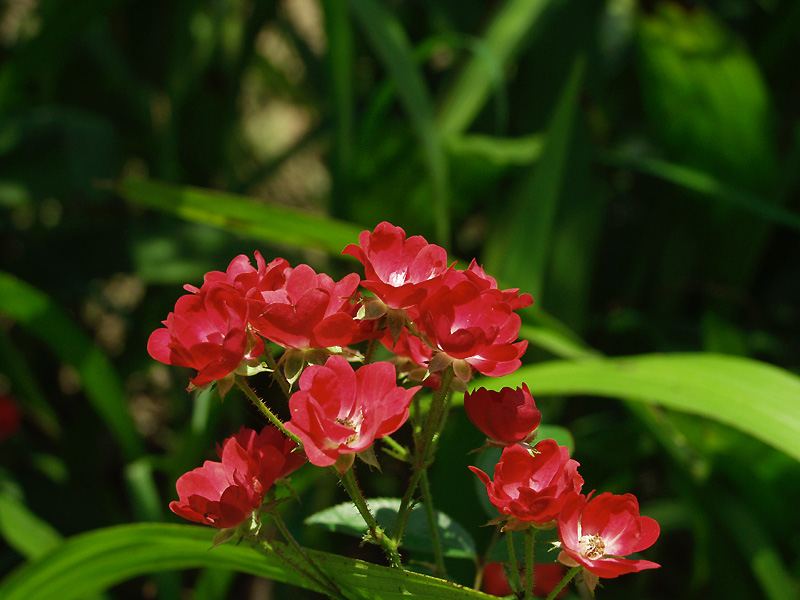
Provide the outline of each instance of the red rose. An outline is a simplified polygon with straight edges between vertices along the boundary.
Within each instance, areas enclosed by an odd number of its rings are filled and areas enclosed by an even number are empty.
[[[148,341],[148,352],[155,359],[164,363],[196,369],[199,373],[191,381],[194,386],[200,387],[231,374],[243,361],[254,360],[263,355],[264,347],[262,339],[248,333],[248,302],[231,286],[224,283],[212,283],[204,286],[199,293],[185,295],[179,298],[174,309],[163,323],[167,327],[154,330]]]
[[[374,232],[364,231],[359,235],[360,246],[353,244],[348,245],[342,253],[353,256],[363,264],[365,269],[365,279],[361,284],[373,293],[391,309],[404,309],[419,304],[426,296],[431,287],[437,285],[438,281],[447,269],[447,260],[446,251],[439,246],[428,243],[422,236],[413,236],[407,239],[404,229],[383,221],[375,228]]]
[[[443,359],[435,355],[431,363],[431,371],[438,371],[455,361],[463,361],[484,375],[493,376],[503,376],[513,372],[521,366],[520,358],[527,348],[527,341],[514,342],[518,337],[521,321],[500,290],[488,288],[484,290],[462,274],[463,279],[452,287],[442,286],[424,300],[419,311],[421,315],[418,325],[432,345],[444,355]],[[466,381],[470,378],[459,375],[460,370],[456,367],[456,374]]]
[[[485,273],[482,267],[473,259],[467,269],[462,272],[467,278],[478,285],[482,289],[498,289],[497,281],[492,277]],[[526,293],[520,295],[518,287],[513,289],[501,290],[501,299],[509,303],[513,310],[515,310],[529,306],[533,303],[533,299],[531,295]]]
[[[639,515],[639,506],[636,497],[631,494],[619,495],[604,493],[590,500],[591,496],[573,493],[565,501],[557,522],[558,532],[562,550],[557,560],[569,566],[580,566],[597,577],[613,578],[623,574],[660,567],[657,563],[645,560],[627,559],[621,557],[650,548],[661,532],[658,523],[652,518]]]
[[[282,258],[276,258],[267,265],[260,252],[256,251],[255,254],[257,269],[253,268],[248,257],[244,255],[237,256],[230,263],[226,272],[216,271],[211,271],[204,276],[204,287],[217,283],[226,283],[236,288],[242,296],[253,296],[258,288],[265,290],[274,290],[281,286],[285,280],[284,270],[289,267],[289,262]],[[191,285],[185,285],[185,289],[190,292],[196,293],[201,290]]]
[[[496,466],[493,481],[481,470],[473,466],[469,467],[485,485],[489,499],[502,515],[522,521],[544,525],[556,519],[568,494],[580,491],[584,482],[577,470],[578,462],[570,458],[567,447],[558,445],[554,440],[546,439],[541,441],[531,450],[517,444],[505,448]]]
[[[301,439],[310,462],[318,466],[328,466],[334,464],[340,455],[360,452],[370,447],[374,440],[395,432],[408,418],[410,401],[420,386],[408,389],[396,386],[395,367],[384,361],[363,366],[355,371],[345,359],[339,356],[331,356],[323,366],[312,365],[305,370],[299,380],[300,389],[291,396],[289,403],[291,418],[285,427]]]
[[[271,290],[266,289],[260,290],[261,313],[251,318],[251,325],[264,337],[284,347],[305,350],[349,345],[369,338],[373,334],[372,323],[355,320],[357,308],[351,300],[355,298],[360,279],[358,275],[353,273],[336,282],[326,274],[317,274],[310,266],[302,264],[294,268],[284,269],[285,283],[277,289]]]
[[[261,505],[269,489],[277,478],[284,476],[299,466],[297,455],[291,452],[297,445],[287,439],[269,424],[261,434],[243,428],[234,436],[225,440],[220,449],[221,462],[206,461],[203,466],[181,476],[176,483],[179,500],[170,503],[170,509],[175,513],[189,520],[222,528],[236,527],[250,517]]]
[[[507,387],[495,392],[481,387],[470,393],[464,395],[464,408],[471,422],[493,441],[506,445],[525,441],[538,427],[541,421],[541,413],[537,407],[526,384],[520,388],[512,389]]]

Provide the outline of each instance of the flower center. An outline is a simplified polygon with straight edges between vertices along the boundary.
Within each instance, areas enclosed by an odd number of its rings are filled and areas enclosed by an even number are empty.
[[[578,548],[582,557],[591,560],[600,559],[605,553],[606,546],[602,538],[597,534],[592,535],[583,535],[578,542]]]
[[[348,446],[358,440],[360,433],[360,427],[362,419],[358,419],[358,422],[354,422],[350,417],[336,417],[335,422],[348,428],[355,432],[346,438],[345,443]]]

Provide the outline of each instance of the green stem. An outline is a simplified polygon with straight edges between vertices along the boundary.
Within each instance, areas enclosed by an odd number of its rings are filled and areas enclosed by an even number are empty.
[[[510,530],[506,532],[507,551],[509,558],[510,568],[510,577],[509,582],[515,594],[519,595],[522,588],[520,577],[519,565],[516,558],[513,537],[513,531]]]
[[[297,541],[288,529],[285,523],[276,509],[270,512],[276,525],[284,538],[289,544],[305,561],[319,577],[322,581],[333,599],[346,600],[334,582],[328,576],[311,558],[305,550]]]
[[[534,575],[535,537],[538,530],[533,527],[528,527],[525,531],[525,572],[526,576],[525,585],[525,600],[532,600],[533,596]]]
[[[581,566],[576,566],[571,569],[567,573],[563,579],[559,583],[551,592],[548,596],[546,600],[555,600],[556,597],[561,591],[577,574],[582,568]]]
[[[237,386],[260,412],[287,437],[299,444],[303,444],[297,436],[286,429],[283,423],[271,410],[266,404],[254,391],[249,385],[243,376],[235,375],[235,382]]]
[[[433,503],[427,471],[424,471],[419,484],[423,502],[425,508],[428,525],[431,537],[431,541],[436,567],[436,574],[440,577],[447,579],[447,574],[437,522],[436,514]]]
[[[415,439],[415,454],[413,466],[413,472],[407,489],[403,497],[394,523],[390,531],[391,538],[398,544],[402,536],[408,515],[411,509],[413,497],[422,475],[431,463],[435,449],[434,436],[440,429],[442,419],[451,382],[453,378],[453,367],[448,367],[442,374],[440,389],[434,393],[429,411],[421,432]]]
[[[377,522],[375,518],[372,514],[355,477],[354,467],[350,467],[345,473],[341,474],[336,471],[344,487],[366,524],[373,540],[383,548],[392,566],[403,569],[402,562],[398,549],[398,544],[385,534],[384,530]]]
[[[282,370],[278,366],[268,346],[265,343],[265,361],[272,371],[272,376],[278,383],[287,400],[291,398],[291,387]]]
[[[364,362],[365,365],[371,364],[373,361],[376,348],[379,341],[377,338],[370,340],[366,349],[364,356],[365,357]]]
[[[389,452],[396,458],[404,462],[410,462],[410,453],[408,449],[387,435],[380,439],[381,441],[387,444],[391,449],[391,451],[384,449],[385,452]]]

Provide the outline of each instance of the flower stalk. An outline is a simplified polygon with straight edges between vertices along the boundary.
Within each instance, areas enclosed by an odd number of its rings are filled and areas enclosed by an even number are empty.
[[[556,585],[548,596],[546,600],[554,600],[565,586],[575,577],[582,568],[583,567],[578,566],[570,569],[561,581]]]
[[[525,583],[525,600],[532,600],[533,596],[534,577],[535,537],[538,530],[534,527],[528,527],[525,531],[525,572],[526,576]]]
[[[518,561],[517,561],[513,538],[513,531],[509,529],[506,533],[507,551],[509,557],[510,567],[510,574],[509,583],[515,593],[519,595],[519,594],[522,589],[522,584],[520,578],[520,571]]]
[[[286,429],[283,422],[277,417],[260,397],[254,391],[243,376],[236,375],[235,382],[237,386],[260,412],[287,437],[299,444],[303,443],[297,436]]]

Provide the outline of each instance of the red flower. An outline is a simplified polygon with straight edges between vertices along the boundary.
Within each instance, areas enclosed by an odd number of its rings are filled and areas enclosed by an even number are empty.
[[[19,428],[21,419],[18,404],[12,396],[0,394],[0,442],[14,435]]]
[[[489,499],[502,515],[524,522],[531,522],[541,525],[551,522],[559,515],[567,495],[572,492],[578,492],[582,488],[583,479],[577,472],[578,462],[569,458],[568,447],[560,446],[552,439],[545,439],[536,444],[532,451],[516,444],[505,448],[496,466],[493,481],[481,470],[473,466],[469,467],[485,485]]]
[[[237,256],[230,263],[226,272],[216,271],[211,271],[204,276],[204,287],[220,282],[229,284],[239,291],[242,296],[253,296],[259,288],[263,290],[273,290],[283,285],[285,278],[284,272],[289,266],[289,262],[282,258],[276,258],[267,265],[260,252],[256,251],[255,254],[257,269],[253,268],[248,257],[244,255]],[[190,292],[197,293],[201,290],[189,284],[183,287]]]
[[[604,493],[590,500],[591,496],[573,493],[565,501],[557,522],[558,532],[562,550],[557,560],[569,566],[580,566],[597,577],[613,578],[623,574],[660,567],[657,563],[645,560],[626,559],[621,557],[650,548],[661,532],[658,523],[652,518],[639,515],[639,506],[636,497],[631,494],[619,495]]]
[[[259,289],[263,311],[251,319],[251,324],[264,337],[284,347],[305,350],[349,345],[369,338],[373,333],[372,323],[355,320],[356,306],[350,300],[355,297],[360,279],[358,275],[353,273],[336,282],[326,274],[317,274],[310,266],[302,264],[294,268],[284,269],[285,284],[275,290]]]
[[[247,327],[249,314],[247,301],[230,285],[223,283],[212,283],[203,287],[200,293],[184,295],[176,302],[175,309],[163,323],[167,327],[154,330],[148,341],[148,352],[155,359],[164,363],[196,369],[199,373],[191,381],[194,386],[200,387],[230,374],[244,361],[255,360],[263,354],[264,348],[262,340],[248,333]]]
[[[353,244],[348,245],[342,253],[353,256],[363,264],[365,269],[365,279],[361,284],[373,293],[391,309],[405,309],[420,303],[426,296],[430,288],[436,284],[447,269],[447,260],[446,251],[439,246],[429,243],[421,236],[413,236],[407,239],[404,229],[383,221],[375,228],[374,232],[364,231],[359,235],[360,246]]]
[[[492,277],[485,273],[482,267],[473,258],[467,270],[461,272],[471,281],[479,286],[481,290],[488,289],[498,289],[497,281]],[[504,302],[508,302],[513,310],[515,310],[532,305],[533,299],[531,295],[526,293],[520,294],[518,288],[501,290],[501,298]]]
[[[379,362],[363,366],[355,371],[345,359],[339,356],[331,356],[323,366],[315,365],[309,366],[300,377],[300,390],[292,395],[289,402],[291,418],[285,427],[301,439],[310,462],[318,466],[334,465],[340,455],[360,452],[370,447],[374,441],[396,431],[408,418],[410,403],[419,386],[407,390],[397,386],[395,368],[388,362]]]
[[[479,388],[471,393],[466,393],[464,397],[464,407],[468,417],[490,440],[506,445],[525,441],[539,426],[541,419],[541,413],[537,407],[526,384],[520,388],[503,388],[500,392]]]
[[[181,476],[176,483],[179,500],[170,503],[170,509],[175,513],[189,520],[222,528],[234,527],[244,522],[260,507],[269,489],[277,478],[285,476],[299,466],[298,455],[291,453],[297,445],[287,439],[269,424],[261,434],[243,428],[234,436],[225,440],[219,449],[221,462],[206,461],[203,466]]]
[[[463,279],[452,287],[442,286],[424,300],[420,307],[419,326],[433,346],[446,356],[442,360],[436,355],[431,363],[431,371],[438,371],[455,361],[463,361],[484,375],[500,376],[515,372],[521,365],[520,359],[527,347],[527,341],[514,342],[518,336],[521,323],[520,316],[513,312],[512,304],[503,299],[503,291],[488,288],[484,290],[462,274]],[[470,377],[460,377],[466,381]]]
[[[536,563],[534,573],[533,596],[542,598],[546,598],[565,576],[565,569],[562,565],[555,563]],[[508,581],[503,564],[499,562],[490,562],[484,566],[482,591],[497,596],[507,596],[513,593]],[[566,594],[568,588],[564,587],[555,598],[560,598]],[[523,575],[521,583],[525,584],[525,579]]]

